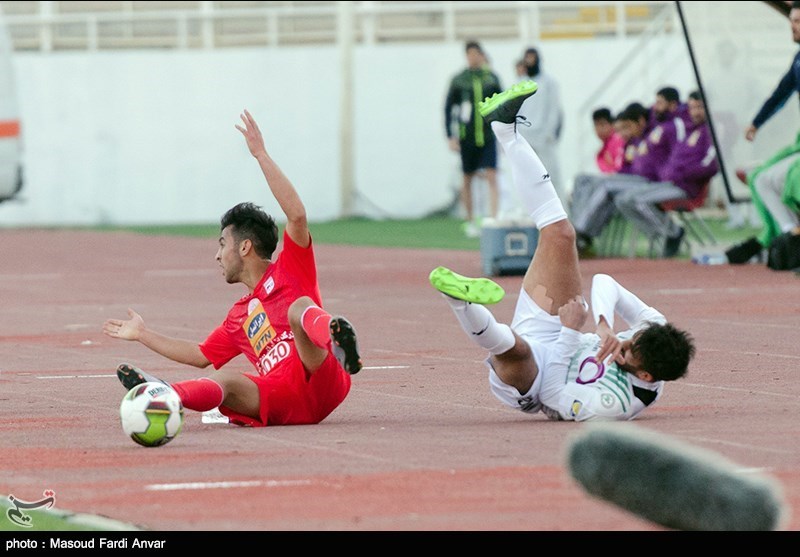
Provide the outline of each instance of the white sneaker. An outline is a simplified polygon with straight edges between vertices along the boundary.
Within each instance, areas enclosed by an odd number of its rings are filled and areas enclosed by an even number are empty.
[[[480,231],[479,227],[475,224],[471,222],[464,224],[463,229],[465,234],[467,238],[471,238],[472,239],[480,237]]]
[[[208,411],[202,413],[202,423],[207,424],[225,424],[229,423],[229,418],[221,413],[218,408]]]

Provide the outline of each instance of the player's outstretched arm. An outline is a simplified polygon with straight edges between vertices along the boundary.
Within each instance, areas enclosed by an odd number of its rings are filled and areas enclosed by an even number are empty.
[[[133,310],[128,310],[129,320],[108,319],[104,324],[103,331],[108,337],[131,341],[137,341],[153,351],[167,358],[176,362],[200,368],[207,368],[212,363],[203,355],[197,343],[166,337],[147,328],[141,316]]]
[[[262,134],[256,122],[250,113],[246,109],[241,117],[244,126],[236,125],[237,129],[241,132],[253,157],[257,160],[273,195],[287,218],[286,230],[291,240],[304,249],[310,245],[310,238],[305,207],[293,185],[267,152]]]

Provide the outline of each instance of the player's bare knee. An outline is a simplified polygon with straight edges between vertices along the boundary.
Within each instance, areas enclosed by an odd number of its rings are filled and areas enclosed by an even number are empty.
[[[301,297],[294,301],[290,306],[288,312],[288,317],[290,325],[293,329],[295,329],[302,326],[301,321],[302,316],[306,309],[311,306],[316,305],[312,299],[308,297]]]
[[[493,356],[493,360],[499,363],[509,363],[522,362],[533,358],[533,354],[529,344],[523,340],[517,335],[515,333],[515,345],[511,350],[501,355]]]
[[[218,373],[211,376],[210,379],[220,385],[223,391],[223,405],[234,408],[241,408],[243,404],[251,398],[251,390],[257,391],[258,387],[249,379],[242,374]]]
[[[218,384],[223,389],[223,397],[227,397],[228,393],[235,389],[234,383],[237,381],[237,377],[229,373],[221,372],[216,372],[207,378]],[[240,374],[239,377],[243,377]]]
[[[537,378],[538,370],[531,348],[528,344],[517,336],[517,343],[512,350],[502,355],[492,357],[490,362],[496,374],[504,384],[514,388],[521,394],[529,392]]]
[[[545,228],[540,232],[542,237],[541,242],[546,241],[551,244],[557,243],[560,245],[571,246],[576,244],[576,232],[572,224],[567,220],[562,220]]]

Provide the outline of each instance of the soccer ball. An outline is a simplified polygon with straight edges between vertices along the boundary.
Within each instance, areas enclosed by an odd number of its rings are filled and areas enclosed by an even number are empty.
[[[181,430],[184,418],[183,407],[181,400],[175,391],[167,385],[155,382],[147,382],[138,385],[131,389],[122,400],[120,407],[120,417],[123,430],[128,435],[138,444],[149,447],[161,446],[172,440]]]

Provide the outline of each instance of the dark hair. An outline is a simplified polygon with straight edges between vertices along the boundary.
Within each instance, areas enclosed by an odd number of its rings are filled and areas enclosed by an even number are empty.
[[[614,121],[610,109],[606,108],[599,108],[593,112],[593,121],[596,122],[601,121],[605,121],[610,123]]]
[[[628,121],[639,123],[641,119],[647,120],[649,117],[649,111],[645,106],[637,102],[632,103],[618,115],[617,120]]]
[[[699,101],[704,102],[703,96],[701,92],[699,91],[693,91],[689,96],[688,98],[695,101]]]
[[[796,0],[794,0],[792,3],[792,9],[800,9],[800,1]]]
[[[465,46],[465,52],[467,52],[472,49],[476,49],[480,52],[479,53],[483,54],[483,50],[479,42],[475,41],[468,41]]]
[[[658,91],[657,95],[662,97],[669,102],[673,102],[680,103],[680,93],[676,88],[672,87],[666,87]]]
[[[683,377],[687,374],[690,361],[694,358],[696,351],[692,337],[686,332],[678,329],[672,325],[651,324],[649,327],[638,333],[634,339],[632,347],[633,352],[641,361],[642,369],[652,375],[655,381],[674,381]]]
[[[239,243],[244,240],[250,240],[257,255],[263,259],[270,260],[278,244],[278,229],[273,217],[264,212],[262,208],[252,203],[242,203],[228,210],[221,219],[220,226],[222,231],[231,225],[233,238]]]

